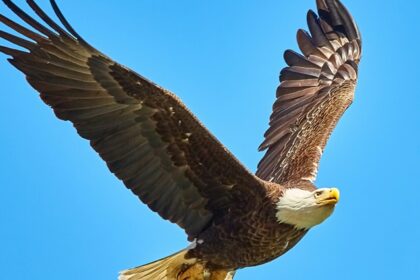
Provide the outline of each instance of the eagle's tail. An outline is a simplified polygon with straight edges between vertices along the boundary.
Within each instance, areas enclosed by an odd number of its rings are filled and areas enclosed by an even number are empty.
[[[119,280],[202,280],[206,279],[215,280],[232,280],[234,275],[234,271],[226,271],[222,270],[214,271],[210,271],[205,269],[203,264],[195,259],[186,259],[185,256],[189,249],[186,249],[177,253],[167,257],[145,265],[120,272]]]
[[[185,256],[188,250],[187,249],[167,257],[153,262],[142,266],[131,269],[125,270],[120,273],[119,280],[177,280],[177,276],[181,271],[183,266],[188,265],[192,265],[197,261],[194,259],[185,259]]]

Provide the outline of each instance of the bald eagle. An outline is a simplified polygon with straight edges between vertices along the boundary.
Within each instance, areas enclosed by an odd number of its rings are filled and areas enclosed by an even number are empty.
[[[177,253],[146,265],[123,271],[120,275],[120,280],[176,280],[197,279],[220,280],[233,279],[236,269],[265,263],[280,256],[292,248],[310,229],[330,216],[340,196],[337,188],[316,188],[314,184],[320,158],[327,141],[338,120],[353,100],[361,52],[361,36],[352,16],[339,0],[317,0],[318,13],[308,11],[307,20],[310,33],[300,30],[296,34],[301,53],[288,50],[283,54],[287,65],[281,72],[269,128],[259,149],[266,151],[255,174],[250,173],[199,121],[174,94],[111,59],[93,47],[76,32],[64,17],[54,0],[50,3],[61,24],[56,23],[32,0],[26,1],[40,20],[30,16],[10,0],[2,0],[24,23],[19,23],[0,14],[0,21],[20,36],[0,31],[0,36],[19,48],[0,46],[0,51],[10,57],[9,62],[26,75],[27,82],[37,91],[44,102],[51,107],[58,118],[72,122],[79,135],[88,140],[93,148],[107,164],[110,170],[144,203],[163,218],[175,223],[185,230],[191,245]]]

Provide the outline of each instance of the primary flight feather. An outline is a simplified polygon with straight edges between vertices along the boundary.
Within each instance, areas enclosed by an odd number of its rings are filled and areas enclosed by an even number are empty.
[[[109,58],[89,44],[71,27],[53,0],[51,4],[63,27],[50,18],[33,0],[26,0],[30,7],[44,23],[31,17],[10,0],[2,0],[30,28],[0,14],[0,22],[17,32],[19,36],[0,30],[0,37],[18,46],[18,48],[0,46],[0,51],[9,56],[9,62],[25,74],[27,80],[40,94],[41,99],[52,108],[58,118],[72,122],[80,136],[87,139],[117,177],[142,201],[163,218],[177,224],[185,230],[191,243],[189,247],[173,255],[149,264],[121,272],[120,279],[139,280],[178,280],[197,279],[222,280],[233,279],[236,269],[267,262],[283,254],[295,245],[309,229],[325,220],[332,212],[339,199],[338,189],[317,189],[313,184],[322,152],[334,127],[353,99],[361,53],[361,35],[352,17],[339,0],[317,0],[318,13],[308,11],[307,20],[310,33],[299,29],[297,39],[302,54],[289,50],[285,52],[284,57],[288,66],[282,70],[268,130],[259,150],[267,150],[255,175],[249,172],[197,119],[175,95]]]

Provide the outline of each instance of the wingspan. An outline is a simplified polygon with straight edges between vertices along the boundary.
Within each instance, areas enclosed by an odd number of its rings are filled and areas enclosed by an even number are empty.
[[[303,30],[299,30],[297,34],[298,45],[303,55],[290,50],[285,51],[284,57],[288,66],[280,72],[280,85],[277,90],[277,99],[273,106],[273,112],[270,119],[270,126],[265,135],[265,139],[259,150],[267,150],[263,158],[258,165],[257,176],[265,180],[282,183],[292,180],[306,179],[312,181],[316,178],[319,161],[327,141],[338,120],[352,102],[357,79],[358,67],[361,56],[361,37],[358,29],[352,17],[345,7],[337,0],[317,0],[318,12],[319,16],[312,11],[308,12],[307,18],[310,34]]]
[[[43,101],[52,107],[58,118],[71,121],[79,134],[90,141],[91,145],[106,162],[110,170],[135,194],[154,211],[185,229],[191,240],[209,223],[225,213],[234,204],[236,208],[244,207],[261,195],[264,191],[261,181],[246,170],[192,114],[175,95],[110,59],[91,46],[76,33],[60,12],[55,2],[51,0],[52,5],[65,30],[57,24],[32,0],[27,1],[31,8],[47,25],[42,25],[9,0],[3,0],[5,4],[18,16],[37,32],[32,31],[2,15],[0,21],[24,36],[19,37],[0,30],[0,37],[25,49],[25,51],[1,46],[0,51],[10,56],[9,62],[25,74],[28,81],[40,94]]]

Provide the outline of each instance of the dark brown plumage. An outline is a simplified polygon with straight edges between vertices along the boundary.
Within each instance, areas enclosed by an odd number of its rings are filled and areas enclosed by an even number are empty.
[[[267,151],[260,163],[256,175],[251,174],[193,115],[175,95],[109,58],[87,43],[68,23],[53,0],[50,3],[65,29],[56,24],[33,0],[27,0],[30,7],[47,25],[41,24],[9,0],[2,0],[9,8],[36,32],[2,15],[0,21],[23,36],[19,37],[0,30],[0,37],[27,51],[1,46],[0,51],[10,56],[9,62],[25,74],[28,82],[39,92],[42,100],[52,108],[59,119],[71,121],[79,134],[90,142],[111,170],[128,188],[161,217],[177,224],[185,230],[194,246],[176,255],[123,274],[121,279],[185,279],[194,268],[201,273],[208,268],[211,279],[229,279],[235,269],[266,262],[279,256],[295,245],[307,231],[278,220],[276,206],[286,189],[295,188],[311,192],[316,189],[309,181],[315,180],[318,162],[329,136],[340,117],[352,101],[357,77],[357,68],[361,53],[361,38],[358,30],[346,8],[339,1],[317,0],[319,18],[312,10],[307,17],[310,34],[302,30],[298,31],[297,40],[303,55],[289,50],[283,55],[288,66],[281,71],[277,97],[270,120],[270,126],[259,149]],[[158,266],[167,269],[164,276],[155,274]]]

